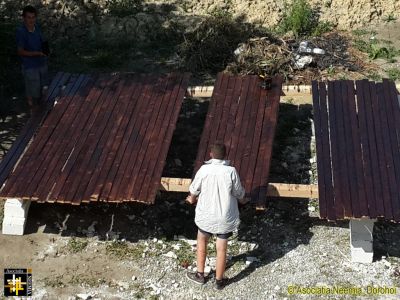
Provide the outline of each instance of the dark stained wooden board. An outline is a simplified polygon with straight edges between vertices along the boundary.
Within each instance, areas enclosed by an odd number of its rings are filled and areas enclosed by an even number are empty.
[[[3,174],[7,179],[0,193],[0,198],[19,198],[41,202],[58,202],[78,205],[83,202],[98,201],[109,201],[113,202],[134,201],[153,203],[158,189],[165,160],[188,84],[189,74],[141,74],[123,74],[92,76],[86,75],[72,75],[59,73],[55,78],[49,89],[49,99],[57,99],[57,103],[50,111],[34,138],[28,134],[23,138],[29,140],[24,144],[18,141],[15,152],[25,151],[17,166],[5,160],[3,170],[12,165],[14,169],[11,174]]]
[[[321,218],[326,218],[330,220],[365,217],[374,218],[379,217],[398,222],[400,221],[400,129],[400,110],[397,92],[394,83],[387,80],[378,83],[362,80],[354,82],[345,80],[322,83],[313,82],[312,87],[313,91],[314,123],[316,136],[320,212]]]
[[[256,76],[235,76],[219,72],[213,92],[200,143],[195,165],[195,173],[208,158],[211,146],[214,142],[223,142],[227,147],[227,158],[237,170],[246,191],[246,196],[252,198],[252,202],[259,206],[265,206],[270,162],[272,154],[272,146],[276,127],[282,83],[281,79],[277,77],[273,79],[273,86],[272,90],[266,90],[261,87],[262,81]]]

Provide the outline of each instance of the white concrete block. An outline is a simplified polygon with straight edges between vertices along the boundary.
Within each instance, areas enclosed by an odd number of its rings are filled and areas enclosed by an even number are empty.
[[[4,208],[4,215],[10,217],[19,217],[26,218],[29,210],[30,204],[32,202],[28,201],[24,201],[22,205],[21,204],[17,205],[11,204],[6,202]]]
[[[2,234],[19,235],[23,235],[26,223],[26,219],[31,202],[15,198],[7,199],[4,205],[4,217],[2,227]]]
[[[367,263],[372,263],[373,259],[373,227],[376,220],[374,219],[353,219],[349,221],[350,229],[350,238],[351,256],[352,262]]]
[[[23,205],[23,204],[25,201],[18,198],[9,198],[6,200],[6,204],[4,205],[17,205],[19,206]]]
[[[7,217],[5,216],[3,220],[2,228],[2,232],[3,234],[12,235],[23,235],[26,223],[26,218],[11,217]]]

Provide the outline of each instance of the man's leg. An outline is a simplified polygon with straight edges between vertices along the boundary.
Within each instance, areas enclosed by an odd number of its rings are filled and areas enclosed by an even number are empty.
[[[205,282],[204,272],[206,256],[207,254],[207,248],[208,240],[210,235],[206,232],[202,232],[201,230],[198,230],[197,241],[197,272],[193,273],[187,273],[187,277],[194,282],[198,284],[204,284]]]
[[[197,239],[197,272],[202,273],[204,273],[205,263],[207,252],[207,247],[209,236],[203,233],[199,230],[198,232]]]
[[[228,239],[225,239],[217,238],[216,244],[217,252],[216,271],[216,280],[222,280],[225,271],[226,263],[226,255],[227,251]]]
[[[35,105],[35,100],[40,97],[41,92],[40,91],[41,87],[40,86],[40,78],[39,69],[27,69],[29,70],[24,70],[24,76],[25,84],[26,96],[28,104],[31,108]]]

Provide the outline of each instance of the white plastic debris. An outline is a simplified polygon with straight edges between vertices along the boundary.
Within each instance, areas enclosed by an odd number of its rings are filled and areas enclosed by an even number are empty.
[[[295,58],[295,64],[296,68],[301,69],[302,69],[312,63],[313,59],[313,57],[309,55],[305,56],[297,55]]]
[[[259,259],[255,257],[246,257],[246,264],[247,266],[255,262],[259,262]]]
[[[174,252],[170,251],[164,254],[163,255],[163,256],[176,259],[177,257],[177,256]]]

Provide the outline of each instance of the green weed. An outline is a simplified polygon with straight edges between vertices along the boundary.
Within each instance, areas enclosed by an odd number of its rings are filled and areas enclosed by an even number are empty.
[[[292,32],[296,36],[317,36],[322,34],[333,30],[333,24],[328,22],[319,22],[319,14],[318,10],[314,8],[305,0],[293,0],[290,4],[286,3],[285,8],[285,13],[282,20],[281,24],[278,30],[282,32]]]
[[[382,80],[382,76],[378,73],[376,72],[372,72],[368,74],[367,77],[372,80],[375,81],[380,81]]]
[[[87,247],[88,243],[88,241],[84,239],[78,239],[74,237],[68,241],[67,247],[69,251],[73,253],[77,253],[82,251]]]
[[[389,77],[389,79],[396,81],[396,80],[400,80],[400,69],[395,68],[391,68],[391,69],[386,70],[386,72]]]
[[[381,41],[375,40],[371,40],[367,41],[360,39],[358,39],[353,42],[354,47],[360,51],[368,54],[369,58],[374,60],[380,58],[385,59],[389,62],[396,62],[395,58],[396,56],[400,55],[400,51],[398,50],[394,47],[386,43],[386,46],[382,46]]]
[[[106,252],[107,254],[115,257],[121,259],[137,259],[141,257],[144,250],[144,245],[140,244],[133,246],[128,245],[126,242],[116,241],[115,241],[108,243],[106,246]]]

